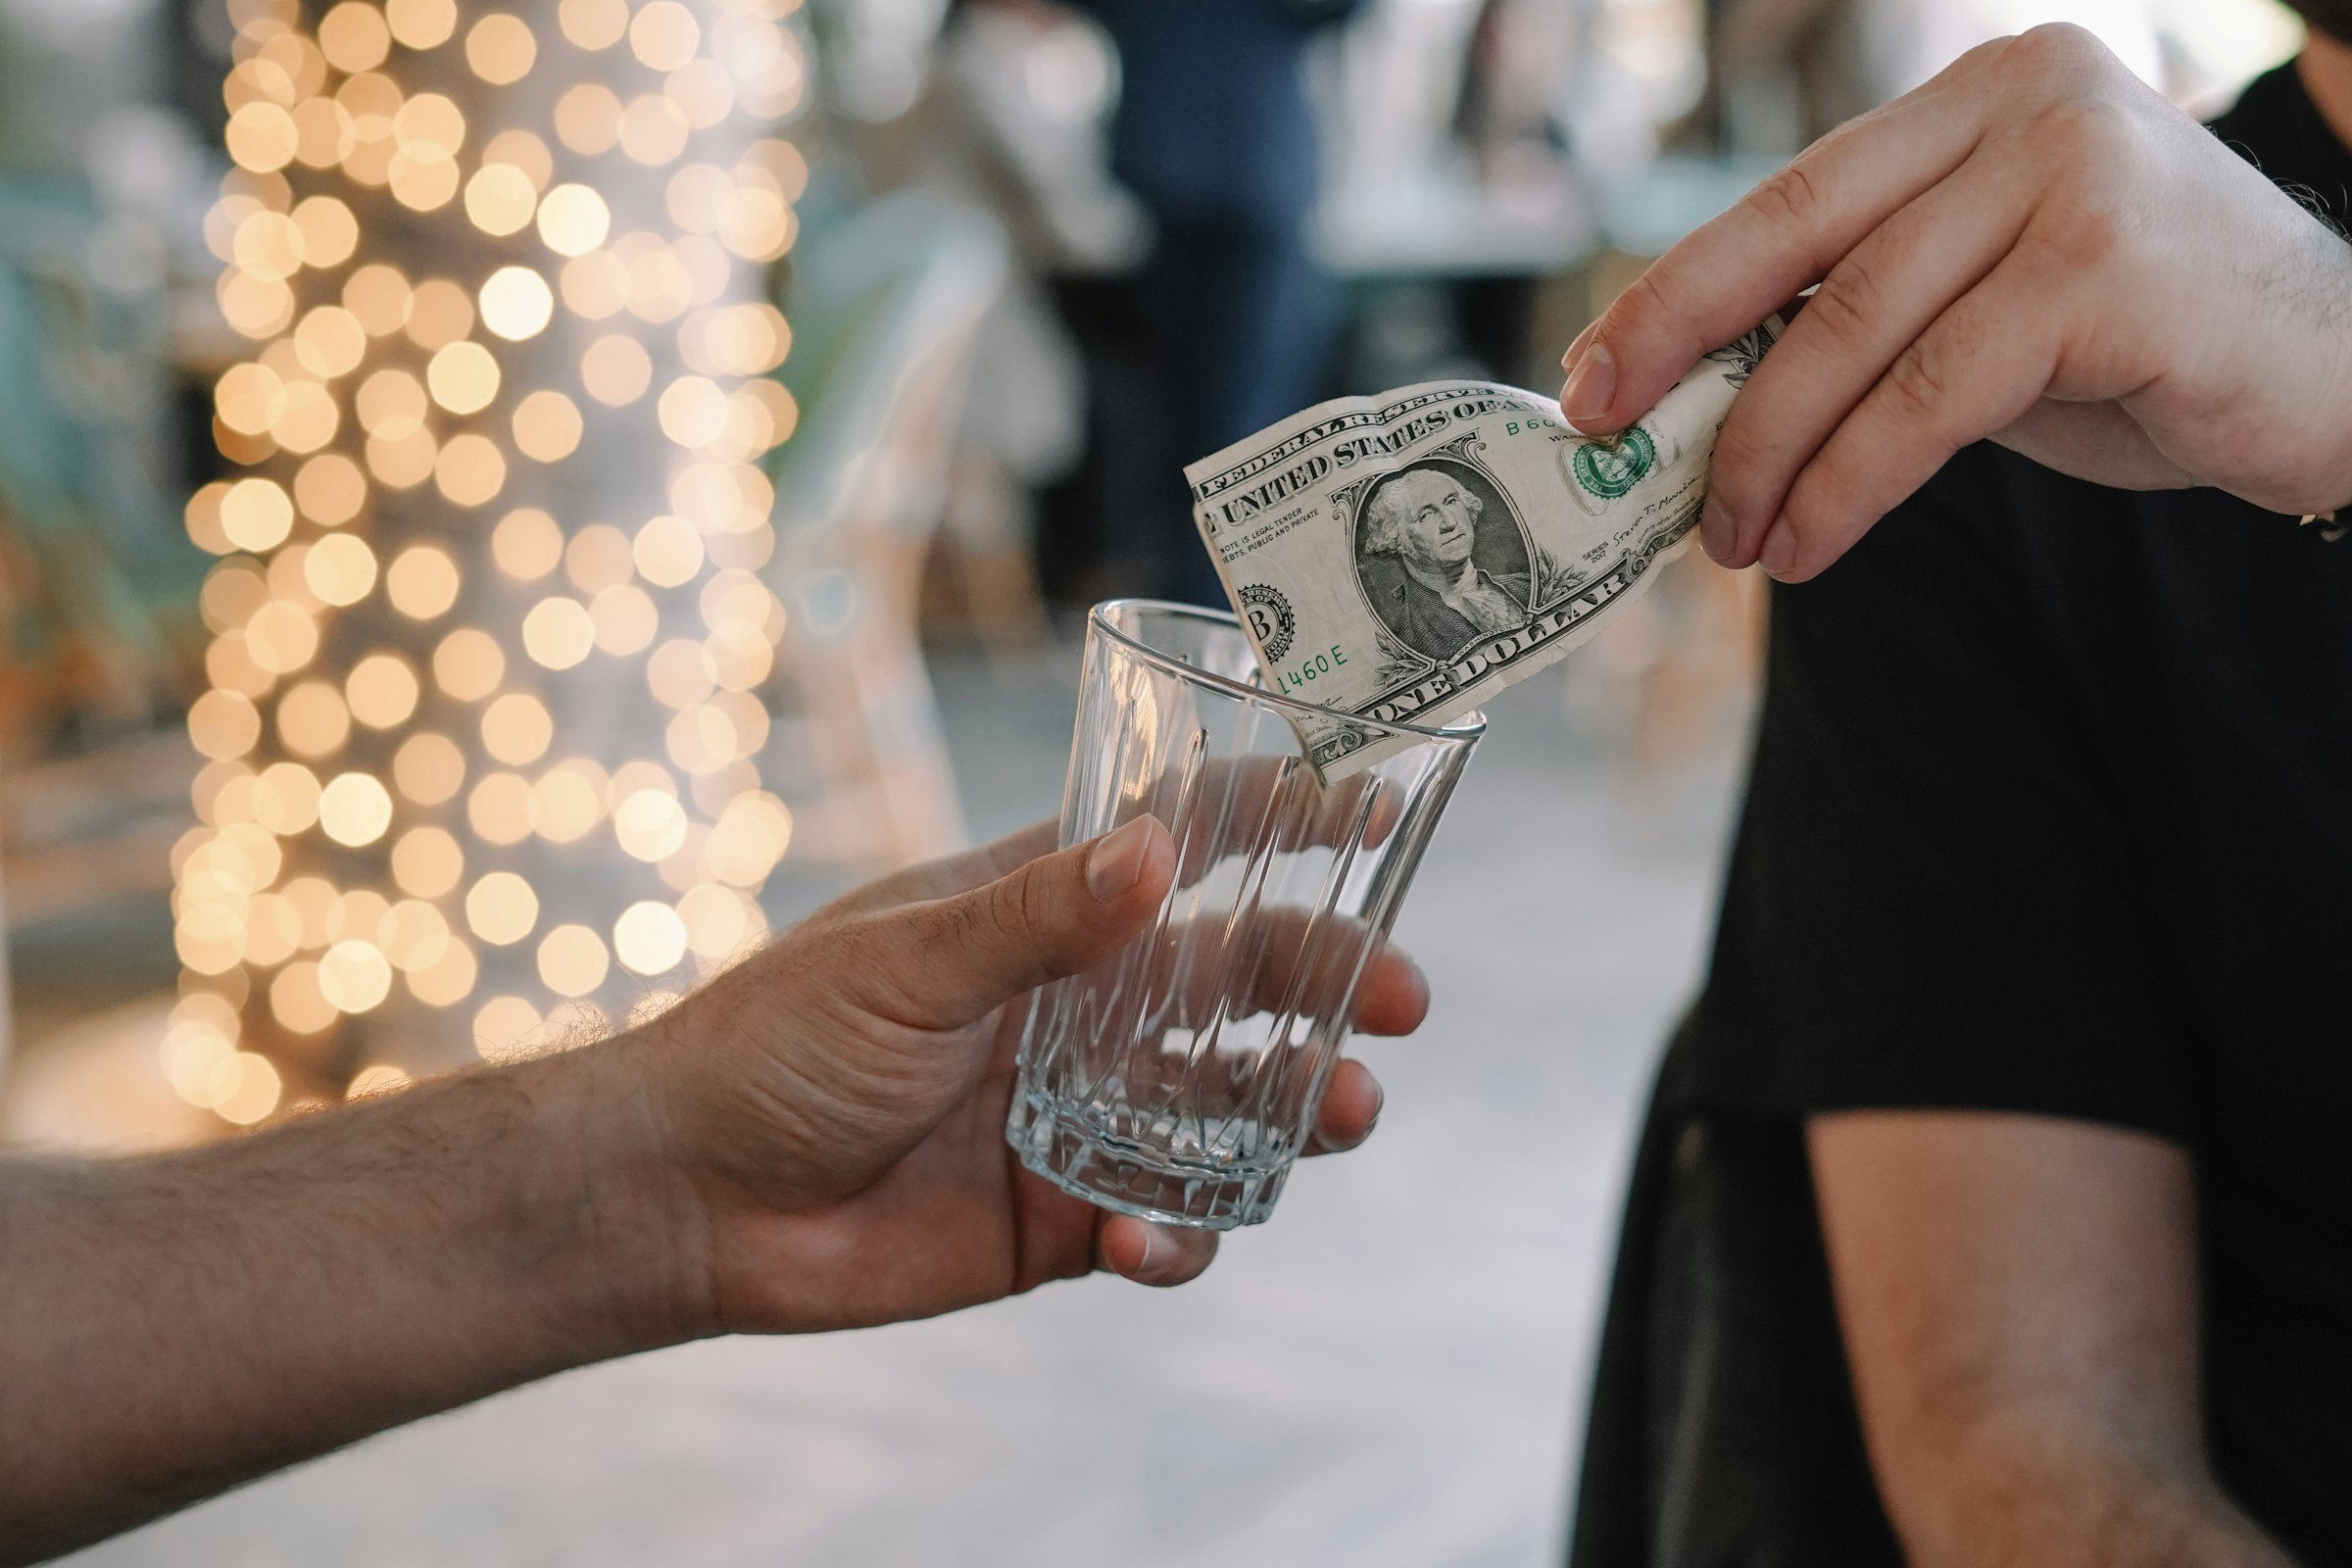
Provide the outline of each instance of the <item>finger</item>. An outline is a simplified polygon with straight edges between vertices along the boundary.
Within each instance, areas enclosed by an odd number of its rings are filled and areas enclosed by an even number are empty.
[[[2033,409],[2052,377],[2059,357],[2064,280],[2044,266],[2024,264],[2013,257],[1948,309],[1905,350],[1801,472],[1761,549],[1760,563],[1773,576],[1788,583],[1806,580],[1832,564],[1874,523],[1932,477],[1959,449],[2009,425]]]
[[[973,852],[978,872],[973,881],[1007,875],[1036,859],[1056,850],[1059,844],[1060,827],[1057,818],[1046,818],[1028,825]]]
[[[2030,193],[2018,188],[2014,164],[1983,149],[1951,175],[1894,214],[1833,268],[1803,311],[1795,316],[1729,413],[1713,450],[1702,540],[1711,558],[1734,568],[1752,564],[1798,473],[1909,345],[1954,301],[1984,278],[2015,244],[2025,225]]]
[[[1194,886],[1228,858],[1263,850],[1279,854],[1356,843],[1374,849],[1386,841],[1403,819],[1402,793],[1374,775],[1362,774],[1325,787],[1300,757],[1255,756],[1208,762],[1195,769],[1172,768],[1160,774],[1140,796],[1141,808],[1168,823],[1179,847],[1177,886]]]
[[[1104,1215],[1097,1234],[1097,1253],[1101,1266],[1137,1284],[1162,1288],[1185,1284],[1200,1275],[1214,1259],[1218,1245],[1217,1233],[1195,1228],[1157,1225],[1125,1215]]]
[[[863,917],[856,926],[859,961],[847,965],[841,979],[855,1001],[880,1015],[914,1028],[945,1029],[970,1024],[996,1007],[1053,979],[1085,970],[1112,956],[1147,926],[1167,892],[1175,855],[1165,830],[1153,817],[1139,817],[1101,838],[1031,860],[1010,874],[954,897],[914,904]]]
[[[1376,1077],[1360,1061],[1344,1058],[1335,1068],[1325,1094],[1305,1152],[1310,1155],[1348,1152],[1360,1146],[1374,1132],[1385,1098]]]
[[[1970,63],[1966,58],[1930,84],[1829,134],[1718,217],[1678,242],[1609,305],[1567,374],[1560,404],[1569,422],[1588,435],[1617,433],[1648,411],[1700,358],[1749,330],[1782,303],[1815,283],[1885,219],[1959,167],[1976,143],[1984,116],[1979,103],[1964,92],[1938,88]]]
[[[991,844],[910,866],[864,884],[834,900],[810,918],[814,920],[869,913],[909,903],[953,896],[1007,874],[1039,857],[1054,851],[1058,840],[1057,823],[1050,819],[1032,824]]]
[[[1427,979],[1409,956],[1383,940],[1366,956],[1369,935],[1361,920],[1287,906],[1260,910],[1246,920],[1204,920],[1172,926],[1159,933],[1149,981],[1151,997],[1174,1000],[1173,1025],[1200,1030],[1217,1017],[1243,1017],[1278,1010],[1319,1020],[1351,1005],[1350,1027],[1375,1035],[1410,1034],[1425,1018],[1430,999]]]
[[[1431,999],[1429,982],[1417,963],[1406,954],[1385,944],[1368,967],[1355,1005],[1354,1028],[1367,1035],[1391,1037],[1408,1035],[1419,1028],[1428,1015]]]
[[[2111,400],[2078,403],[2064,402],[2045,396],[2017,420],[1992,434],[1991,439],[2033,461],[2110,488],[2132,490],[2192,488],[2205,481],[2157,448],[2144,428],[2121,403]]]

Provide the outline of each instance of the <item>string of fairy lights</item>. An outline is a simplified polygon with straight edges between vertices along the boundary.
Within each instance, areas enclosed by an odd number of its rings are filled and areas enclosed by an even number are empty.
[[[790,844],[792,817],[759,770],[783,608],[759,574],[776,545],[763,457],[792,434],[797,410],[773,372],[791,337],[762,281],[793,242],[805,163],[773,130],[802,104],[804,54],[790,0],[564,0],[545,13],[462,12],[453,0],[342,0],[319,13],[287,0],[230,0],[236,47],[224,87],[231,172],[208,219],[221,316],[251,349],[215,383],[215,437],[237,475],[203,487],[186,512],[192,537],[218,557],[202,592],[209,686],[186,720],[204,763],[193,790],[198,822],[173,850],[175,941],[184,975],[162,1064],[182,1099],[247,1125],[297,1100],[399,1085],[413,1070],[377,1048],[399,1030],[349,1028],[408,1010],[440,1021],[410,1037],[465,1040],[492,1058],[600,1029],[616,1011],[654,1007],[762,932],[757,895]]]

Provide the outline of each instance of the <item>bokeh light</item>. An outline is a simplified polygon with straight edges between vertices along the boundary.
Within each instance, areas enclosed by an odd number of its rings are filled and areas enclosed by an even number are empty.
[[[464,851],[454,836],[441,827],[428,825],[414,828],[403,834],[393,848],[389,867],[395,884],[403,891],[420,899],[439,899],[454,889],[462,878],[465,864]]]
[[[340,844],[354,848],[370,844],[382,836],[391,819],[392,803],[381,782],[368,773],[349,772],[338,775],[326,785],[319,800],[319,821],[327,836]]]
[[[525,649],[535,662],[552,670],[567,669],[583,662],[594,645],[594,623],[586,608],[572,598],[553,595],[536,603],[523,618],[522,637]]]
[[[413,1075],[398,1065],[390,1063],[374,1063],[364,1067],[354,1075],[346,1089],[346,1098],[355,1101],[397,1092],[410,1086],[414,1081]]]
[[[495,85],[512,84],[529,73],[536,59],[537,45],[529,26],[518,18],[509,14],[493,13],[476,22],[467,31],[465,46],[467,63],[476,75]]]
[[[517,166],[504,163],[490,163],[485,165],[465,183],[465,208],[473,225],[489,235],[500,236],[517,233],[531,222],[537,204],[537,190],[527,172]]]
[[[584,432],[584,421],[577,405],[560,391],[544,390],[529,394],[517,404],[513,418],[513,436],[517,451],[542,464],[558,464],[577,450]]]
[[[446,694],[462,702],[472,702],[487,697],[498,688],[505,672],[505,655],[495,639],[479,628],[466,627],[451,632],[437,645],[431,661],[436,682]]]
[[[644,395],[650,386],[653,371],[652,361],[644,347],[632,336],[616,333],[596,338],[581,358],[581,382],[593,399],[612,407],[626,406]]]
[[[468,415],[482,411],[496,396],[503,378],[498,363],[488,349],[479,343],[462,339],[446,344],[436,351],[426,367],[426,384],[435,403],[452,414]]]
[[[616,920],[613,933],[613,951],[625,966],[636,973],[649,976],[662,974],[675,967],[684,957],[687,940],[685,924],[671,905],[654,901],[642,901],[629,906]]]
[[[476,1012],[473,1022],[473,1040],[476,1051],[486,1061],[499,1062],[520,1059],[532,1054],[543,1020],[539,1010],[522,997],[503,996],[491,999]]]
[[[463,753],[449,737],[431,731],[415,734],[402,743],[393,760],[394,781],[404,797],[419,806],[438,806],[454,798],[463,784],[467,770]]]
[[[592,928],[576,923],[557,926],[542,939],[537,952],[537,968],[543,984],[562,997],[578,998],[591,994],[604,983],[610,969],[610,955],[602,938]]]
[[[465,906],[468,926],[481,940],[497,945],[510,945],[523,940],[537,922],[539,907],[538,897],[529,883],[516,873],[496,870],[476,881],[466,894]]]
[[[553,318],[554,296],[543,277],[536,271],[522,267],[500,268],[483,285],[481,293],[481,320],[490,331],[510,340],[522,340],[538,335]]]
[[[203,242],[223,267],[211,296],[229,333],[209,392],[224,472],[188,498],[186,535],[214,559],[200,596],[206,691],[187,709],[196,822],[172,847],[174,942],[187,980],[158,1065],[178,1097],[242,1126],[320,1099],[392,1092],[453,1059],[405,1059],[433,1030],[366,1033],[402,1008],[441,1009],[449,1043],[496,1061],[575,1043],[674,1001],[674,989],[637,1000],[634,979],[723,961],[766,929],[756,899],[791,844],[792,817],[760,775],[784,610],[754,573],[775,549],[765,456],[794,433],[799,411],[776,377],[792,333],[764,293],[768,267],[791,247],[808,165],[774,123],[799,106],[803,67],[793,0],[566,0],[545,10],[459,9],[454,0],[333,0],[318,7],[239,6],[223,142],[233,169],[203,220]]]
[[[458,16],[455,0],[386,0],[385,19],[392,36],[412,50],[429,50],[448,40],[456,30]]]
[[[419,620],[435,619],[453,607],[461,586],[461,576],[451,556],[437,545],[414,545],[396,558],[386,572],[386,592],[394,608],[406,616]]]
[[[355,664],[346,683],[346,700],[354,719],[370,728],[388,730],[405,723],[416,710],[421,690],[415,669],[404,656],[387,651],[366,656]]]

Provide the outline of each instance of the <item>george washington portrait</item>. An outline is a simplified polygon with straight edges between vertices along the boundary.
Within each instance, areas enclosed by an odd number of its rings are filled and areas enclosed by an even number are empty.
[[[1359,580],[1370,606],[1399,641],[1437,661],[1446,662],[1474,641],[1513,630],[1529,620],[1533,577],[1527,546],[1508,505],[1491,481],[1465,463],[1430,458],[1375,482],[1363,495],[1357,514],[1355,553]]]

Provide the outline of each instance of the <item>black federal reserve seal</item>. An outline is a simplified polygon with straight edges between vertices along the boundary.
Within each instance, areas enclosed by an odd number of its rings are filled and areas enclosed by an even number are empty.
[[[1267,663],[1276,663],[1283,660],[1292,645],[1296,631],[1296,619],[1287,598],[1277,589],[1265,583],[1243,584],[1238,591],[1238,598]]]

